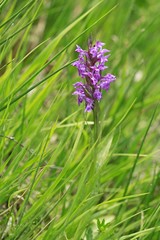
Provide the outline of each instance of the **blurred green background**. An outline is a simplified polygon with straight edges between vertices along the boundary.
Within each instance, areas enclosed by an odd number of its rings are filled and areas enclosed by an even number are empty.
[[[159,160],[160,152],[160,109],[159,105],[160,95],[160,46],[159,42],[160,16],[160,2],[156,0],[105,0],[101,1],[71,0],[39,0],[35,1],[3,0],[0,4],[0,88],[1,92],[0,111],[0,136],[1,184],[0,199],[1,239],[83,239],[87,240],[98,239],[110,240],[139,239],[158,240],[160,232]],[[108,92],[103,94],[103,100],[100,104],[100,117],[102,132],[102,137],[97,146],[93,144],[93,120],[92,113],[85,114],[83,105],[78,107],[76,98],[72,95],[74,83],[80,79],[76,70],[71,64],[78,56],[75,50],[77,44],[86,50],[88,39],[92,35],[93,41],[101,41],[105,43],[105,47],[111,51],[107,72],[114,74],[117,78]],[[95,146],[98,154],[97,169],[93,172],[92,165]]]

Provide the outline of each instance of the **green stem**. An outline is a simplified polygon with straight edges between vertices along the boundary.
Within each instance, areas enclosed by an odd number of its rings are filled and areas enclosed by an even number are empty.
[[[99,105],[98,101],[95,101],[95,104],[93,112],[94,120],[94,142],[96,145],[97,146],[99,138],[100,138],[100,129],[99,118],[100,108],[99,110]]]
[[[99,116],[100,110],[99,112],[100,108],[99,110],[99,105],[98,101],[95,101],[95,103],[93,113],[94,127],[94,131],[92,144],[94,145],[93,155],[92,162],[92,167],[91,165],[92,171],[93,176],[96,173],[98,165],[98,158],[97,149],[100,136],[100,131]]]
[[[98,144],[100,137],[100,132],[99,115],[100,112],[99,105],[98,101],[96,101],[94,106],[93,115],[94,127],[93,132],[92,134],[90,144],[91,142],[91,148],[93,148],[92,153],[92,159],[90,167],[90,171],[88,177],[88,178],[92,179],[95,174],[97,173],[98,163],[98,153],[97,155],[98,151],[97,150]]]

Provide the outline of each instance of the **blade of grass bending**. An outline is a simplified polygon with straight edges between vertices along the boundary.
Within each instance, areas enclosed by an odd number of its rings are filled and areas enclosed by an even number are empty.
[[[108,134],[111,134],[124,120],[128,115],[131,110],[135,104],[137,100],[137,98],[135,98],[129,107],[126,112],[123,116],[118,122],[111,130]]]
[[[137,164],[142,148],[146,139],[148,133],[153,121],[155,114],[159,104],[157,104],[154,110],[152,115],[148,126],[145,133],[143,138],[139,149],[136,157],[130,172],[128,181],[127,182],[123,195],[123,197],[125,197],[128,191],[129,186],[133,175],[133,173]],[[119,214],[123,205],[121,205],[119,209],[118,210],[117,216],[118,215],[119,217]]]
[[[9,105],[11,105],[18,100],[24,96],[35,88],[43,83],[51,77],[66,67],[70,66],[70,65],[76,60],[72,61],[68,63],[54,72],[50,74],[43,79],[42,80],[31,87],[23,93],[11,101]],[[0,111],[4,110],[8,105],[3,106],[5,107],[0,108]]]
[[[19,226],[23,217],[24,212],[30,196],[32,190],[37,176],[38,172],[43,156],[49,140],[50,138],[50,136],[53,131],[55,127],[55,125],[54,123],[47,137],[45,143],[44,141],[44,146],[42,148],[42,153],[39,160],[37,167],[34,174],[33,179],[31,183],[31,185],[27,195],[23,206],[22,207],[18,221]]]
[[[5,1],[2,0],[0,3],[0,8],[4,7],[2,6],[6,4],[8,0],[3,0]]]
[[[35,3],[35,2],[36,1],[32,0],[25,5],[18,11],[10,17],[10,18],[0,25],[0,29],[1,28],[14,18],[17,16],[26,8],[32,3],[36,4]]]
[[[6,39],[1,42],[0,41],[0,45],[2,45],[12,38],[17,34],[23,30],[31,24],[35,22],[37,20],[35,19],[32,21],[31,21],[24,26],[20,29],[18,30],[13,34]]]
[[[142,140],[142,142],[140,146],[139,150],[137,154],[137,156],[135,160],[129,176],[129,179],[126,185],[125,192],[124,190],[124,195],[122,196],[125,196],[128,190],[129,185],[132,178],[133,173],[135,169],[137,162],[139,158],[139,156],[140,154],[145,141],[148,133],[153,121],[155,114],[159,104],[157,105],[156,106],[151,117],[151,119],[147,128],[144,136]]]

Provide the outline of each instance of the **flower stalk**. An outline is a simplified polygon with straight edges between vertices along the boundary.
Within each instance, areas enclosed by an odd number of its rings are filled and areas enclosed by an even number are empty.
[[[100,138],[100,132],[101,134],[100,127],[99,116],[100,110],[98,101],[95,101],[93,112],[94,126],[94,142],[96,143],[97,141],[97,144]]]
[[[99,103],[102,98],[102,90],[108,91],[110,87],[111,82],[115,81],[116,77],[108,72],[105,76],[102,72],[107,69],[106,63],[110,55],[106,53],[111,52],[107,49],[102,48],[105,44],[99,41],[96,42],[94,46],[91,40],[88,43],[88,50],[84,50],[79,46],[77,44],[76,52],[78,52],[79,56],[78,60],[71,64],[78,69],[79,76],[81,77],[82,81],[74,83],[75,90],[72,94],[77,96],[78,104],[79,106],[83,101],[85,104],[85,112],[89,112],[93,111],[94,125],[94,136],[92,144],[94,145],[93,160],[91,166],[91,173],[92,177],[95,174],[98,162],[97,159],[97,148],[101,133],[99,117],[100,115]]]

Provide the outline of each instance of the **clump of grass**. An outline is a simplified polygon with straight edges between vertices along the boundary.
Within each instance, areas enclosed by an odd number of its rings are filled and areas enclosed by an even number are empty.
[[[153,0],[152,5],[147,1],[100,1],[40,1],[4,1],[0,3],[1,13],[0,20],[0,87],[1,91],[0,112],[0,155],[1,165],[0,214],[1,222],[0,235],[2,239],[84,239],[88,240],[95,239],[101,240],[120,239],[158,239],[160,230],[159,183],[159,168],[160,138],[159,123],[160,119],[159,94],[160,83],[159,56],[160,49],[159,45],[158,30],[160,20],[158,11],[160,4],[158,0]],[[117,80],[101,104],[101,112],[99,117],[102,123],[102,130],[101,139],[96,145],[96,156],[98,164],[95,174],[90,174],[92,170],[92,159],[95,152],[95,145],[91,143],[91,136],[93,128],[93,121],[92,114],[83,114],[84,107],[77,108],[72,92],[77,75],[71,64],[77,57],[74,51],[76,43],[86,48],[88,37],[91,33],[95,41],[99,39],[112,49],[109,65],[110,70],[116,75]]]

